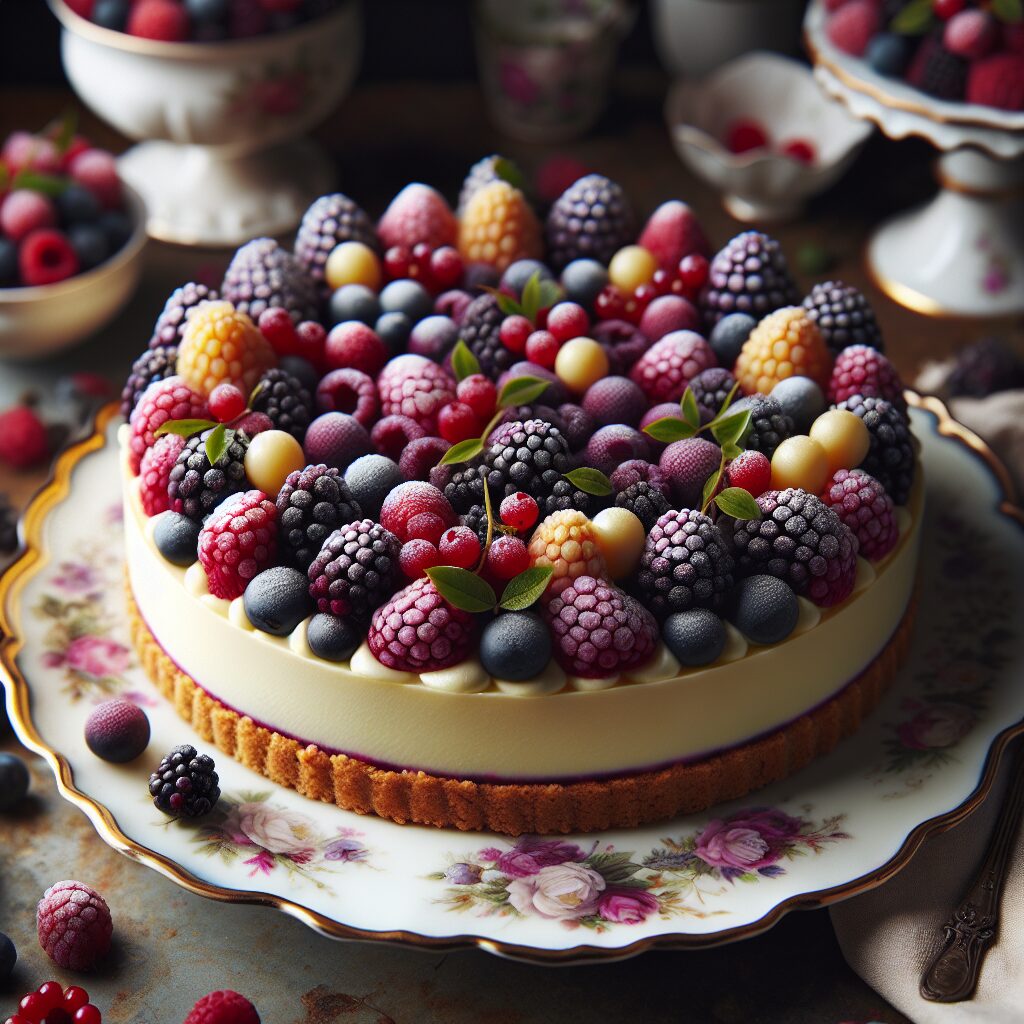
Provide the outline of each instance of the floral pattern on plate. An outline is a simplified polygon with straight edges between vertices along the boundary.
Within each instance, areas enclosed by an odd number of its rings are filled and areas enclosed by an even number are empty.
[[[714,906],[714,898],[726,894],[729,884],[757,882],[786,874],[785,861],[821,851],[829,844],[851,837],[840,828],[843,814],[827,818],[819,825],[776,808],[755,807],[710,820],[702,829],[677,839],[669,839],[639,860],[634,852],[618,851],[613,844],[594,839],[583,845],[568,840],[523,836],[513,844],[483,847],[467,861],[453,861],[446,870],[433,873],[428,878],[449,883],[447,894],[438,901],[457,911],[474,910],[483,916],[536,917],[558,921],[568,928],[585,927],[601,933],[614,924],[637,925],[656,915],[664,919],[679,915],[704,918],[729,912]]]

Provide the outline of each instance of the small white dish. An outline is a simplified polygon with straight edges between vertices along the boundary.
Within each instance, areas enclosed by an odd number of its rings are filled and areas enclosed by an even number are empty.
[[[872,132],[872,126],[850,115],[844,107],[822,93],[809,68],[796,61],[768,52],[753,52],[728,63],[701,80],[678,80],[669,92],[665,110],[671,138],[678,155],[692,171],[722,192],[725,208],[740,221],[766,223],[792,219],[800,213],[807,200],[834,184],[849,167]],[[815,149],[814,163],[804,163],[774,149],[758,149],[736,154],[729,151],[721,140],[731,123],[750,118],[762,124],[773,146],[792,139],[807,139]]]
[[[137,286],[142,271],[142,255],[146,240],[146,208],[140,196],[128,186],[124,185],[126,205],[133,224],[132,235],[121,249],[95,268],[53,284],[28,287],[0,288],[0,359],[34,359],[44,357],[80,342],[110,321],[126,304]]]

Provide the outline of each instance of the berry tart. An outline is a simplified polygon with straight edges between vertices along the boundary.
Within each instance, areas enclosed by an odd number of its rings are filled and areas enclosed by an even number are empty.
[[[505,160],[491,157],[472,168],[456,214],[438,191],[417,182],[402,189],[376,223],[346,195],[323,196],[308,210],[291,251],[266,238],[241,247],[217,290],[189,282],[172,294],[125,386],[122,449],[130,610],[136,647],[151,677],[204,739],[275,781],[353,811],[441,827],[547,833],[626,827],[704,808],[788,775],[853,731],[878,700],[909,642],[923,490],[904,397],[868,301],[853,287],[831,280],[801,298],[776,240],[748,230],[713,254],[689,206],[672,200],[639,224],[621,187],[597,173],[580,178],[540,217]]]

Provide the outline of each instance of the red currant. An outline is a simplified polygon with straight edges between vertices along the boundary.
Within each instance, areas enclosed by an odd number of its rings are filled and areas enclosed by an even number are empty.
[[[303,321],[296,329],[297,341],[296,354],[306,359],[321,371],[324,367],[324,354],[327,335],[326,329],[320,324],[314,321]]]
[[[466,526],[458,526],[445,531],[441,536],[439,547],[441,563],[455,566],[466,569],[474,568],[480,557],[481,549],[480,541],[472,529]]]
[[[77,1010],[72,1019],[74,1024],[102,1024],[102,1018],[99,1010],[94,1004],[88,1004]]]
[[[932,4],[933,10],[937,17],[946,22],[966,7],[966,0],[932,0]]]
[[[274,350],[279,356],[295,354],[297,350],[297,342],[296,329],[287,310],[280,307],[270,307],[262,312],[258,319],[258,328]]]
[[[631,295],[626,300],[621,315],[622,318],[633,324],[638,324],[645,308]]]
[[[739,154],[768,146],[769,136],[760,122],[751,118],[743,118],[733,122],[728,126],[725,143],[729,151],[735,154]]]
[[[440,555],[435,545],[425,540],[415,539],[406,542],[401,548],[399,556],[399,564],[402,572],[410,579],[414,580],[424,575],[426,570],[439,564]]]
[[[691,295],[695,295],[703,288],[707,281],[709,270],[708,259],[699,253],[690,253],[680,260],[677,271],[677,275],[687,292]]]
[[[89,997],[87,991],[80,987],[76,986],[71,986],[65,991],[63,1005],[64,1009],[72,1013],[85,1006],[89,1001]]]
[[[49,1011],[60,1006],[63,1000],[63,988],[57,981],[47,981],[37,988],[37,994],[40,998],[45,1011]]]
[[[645,283],[638,286],[634,291],[633,297],[641,312],[645,309],[653,299],[657,297],[657,292],[652,283]]]
[[[457,250],[451,246],[442,246],[434,251],[431,256],[429,265],[432,278],[440,289],[447,289],[455,287],[461,282],[464,268],[462,259]]]
[[[425,540],[432,544],[436,545],[445,529],[445,523],[440,515],[430,512],[419,512],[408,520],[406,527],[406,539],[413,540]]]
[[[803,164],[812,165],[816,162],[816,150],[812,142],[801,138],[795,138],[784,142],[780,146],[780,152]]]
[[[590,328],[590,320],[584,309],[575,302],[560,302],[551,309],[547,319],[546,328],[559,342],[563,342],[586,335]]]
[[[751,449],[742,453],[730,462],[726,471],[727,485],[743,488],[756,498],[771,487],[771,463],[763,453]]]
[[[606,320],[611,319],[620,319],[624,316],[626,298],[616,285],[608,284],[601,290],[595,301],[595,311],[600,319]]]
[[[530,558],[526,545],[522,539],[504,534],[493,541],[488,551],[486,563],[488,569],[497,579],[507,580],[511,579],[529,567]]]
[[[658,296],[664,295],[669,293],[674,282],[672,275],[668,271],[663,268],[658,268],[654,273],[650,283]]]
[[[500,504],[499,513],[502,522],[520,532],[530,529],[536,522],[539,515],[539,508],[534,498],[525,492],[517,492],[505,497]]]
[[[225,382],[214,388],[209,397],[208,403],[211,414],[221,423],[226,423],[240,415],[246,408],[246,400],[244,395],[236,386]]]
[[[19,1010],[23,1016],[37,1023],[48,1008],[42,997],[36,992],[32,992],[25,995],[21,1000],[19,1004]]]
[[[553,334],[545,330],[533,331],[527,339],[525,349],[526,360],[549,369],[554,367],[560,344]]]
[[[477,417],[482,421],[488,420],[494,413],[496,406],[498,394],[496,386],[491,380],[482,374],[474,374],[460,381],[455,392],[459,401],[469,406]]]
[[[441,437],[453,444],[480,436],[482,425],[473,409],[467,404],[460,401],[451,403],[440,410],[437,420],[439,432]]]
[[[425,286],[429,287],[433,284],[430,269],[431,256],[433,251],[429,245],[421,242],[413,247],[407,276],[412,279],[421,281]]]
[[[410,265],[410,252],[405,246],[392,246],[384,253],[384,264],[388,275],[394,279],[407,278]]]
[[[533,330],[530,320],[519,314],[506,317],[502,322],[499,332],[499,337],[502,343],[506,348],[515,353],[522,353],[525,348],[526,341]]]

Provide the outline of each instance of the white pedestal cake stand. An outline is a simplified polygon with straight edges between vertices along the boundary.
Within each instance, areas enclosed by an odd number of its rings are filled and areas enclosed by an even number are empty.
[[[898,303],[927,315],[976,317],[1007,316],[1024,313],[1024,114],[997,110],[991,107],[935,99],[900,81],[876,74],[865,62],[839,51],[826,37],[824,6],[816,2],[810,6],[805,23],[805,44],[815,64],[815,76],[826,93],[843,102],[855,116],[874,122],[892,140],[919,135],[941,151],[936,170],[940,189],[933,201],[884,223],[873,235],[867,249],[867,267],[880,288]]]

